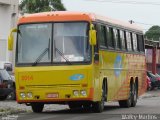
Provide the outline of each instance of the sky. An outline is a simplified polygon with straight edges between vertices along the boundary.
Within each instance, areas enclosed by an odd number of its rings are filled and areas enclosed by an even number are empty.
[[[133,20],[134,22],[142,27],[144,32],[146,32],[150,27],[154,25],[159,25],[160,27],[160,0],[62,0],[62,2],[68,11],[77,11],[88,12],[92,12],[101,15],[116,19],[128,22],[129,20]]]
[[[160,0],[61,0],[64,5],[68,11],[75,11],[90,12],[105,16],[119,20],[125,21],[127,22],[131,20],[132,20],[137,24],[142,27],[144,32],[145,32],[151,27],[154,25],[159,25],[160,27]],[[22,0],[18,0],[20,1]]]

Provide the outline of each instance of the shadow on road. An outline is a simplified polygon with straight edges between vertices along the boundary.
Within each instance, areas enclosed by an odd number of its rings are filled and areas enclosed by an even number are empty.
[[[78,109],[67,109],[63,110],[51,111],[44,111],[43,114],[55,114],[53,113],[58,114],[90,114],[95,113],[90,109],[86,109],[80,108]],[[107,111],[105,112],[115,110],[121,108],[118,106],[106,106],[105,105],[104,110],[103,112]]]

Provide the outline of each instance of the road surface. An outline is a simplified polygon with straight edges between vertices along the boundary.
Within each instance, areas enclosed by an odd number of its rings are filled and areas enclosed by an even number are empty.
[[[28,112],[18,113],[18,112],[14,114],[10,115],[5,115],[0,118],[3,120],[5,120],[10,117],[11,118],[17,120],[124,120],[160,120],[160,90],[155,90],[153,91],[147,92],[147,93],[138,99],[138,102],[136,107],[126,108],[120,108],[117,102],[112,102],[106,103],[105,108],[103,113],[93,113],[92,111],[88,111],[80,109],[76,110],[71,110],[67,107],[69,106],[51,105],[46,105],[44,110],[43,113],[33,113],[30,108],[31,107],[26,107],[29,109]],[[7,102],[10,104],[13,102]],[[3,102],[3,106],[4,104],[6,102]],[[15,101],[14,104],[16,104]],[[0,105],[1,107],[1,103]]]

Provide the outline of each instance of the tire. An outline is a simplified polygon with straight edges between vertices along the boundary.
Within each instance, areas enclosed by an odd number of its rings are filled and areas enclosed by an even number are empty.
[[[131,107],[132,101],[132,83],[130,86],[129,96],[127,100],[120,100],[119,102],[119,106],[122,108],[127,108]]]
[[[137,102],[138,95],[137,86],[136,84],[131,85],[133,86],[132,89],[132,96],[131,107],[135,107]]]
[[[87,104],[83,104],[83,109],[87,111],[91,110],[92,107],[90,106],[93,104],[89,103],[85,103]]]
[[[69,108],[72,109],[82,108],[82,105],[77,103],[68,103]]]
[[[42,103],[33,103],[31,104],[32,110],[33,112],[37,113],[41,113],[44,107],[44,104]]]
[[[6,100],[7,96],[0,96],[0,101],[2,101]]]
[[[92,110],[96,113],[100,113],[103,112],[104,108],[105,100],[105,95],[106,97],[105,92],[106,94],[105,89],[105,85],[103,84],[102,88],[102,92],[101,101],[93,102],[92,106]]]

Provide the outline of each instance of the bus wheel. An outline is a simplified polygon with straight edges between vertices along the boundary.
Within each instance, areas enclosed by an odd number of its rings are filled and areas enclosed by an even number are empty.
[[[95,102],[93,102],[92,107],[93,111],[97,113],[101,113],[104,109],[105,99],[105,85],[103,84],[102,88],[102,92],[101,101]]]
[[[132,91],[132,100],[131,107],[135,107],[136,106],[138,93],[137,89],[137,85],[135,84],[133,84]]]
[[[68,103],[69,108],[72,109],[82,108],[82,105],[77,103]]]
[[[38,113],[42,112],[43,108],[44,108],[44,104],[42,103],[32,103],[31,105],[33,112]]]
[[[93,104],[89,103],[85,103],[84,105],[83,103],[83,109],[88,111],[91,110],[91,105]]]
[[[119,103],[120,107],[124,108],[128,108],[131,107],[132,99],[132,92],[133,94],[132,89],[133,87],[132,86],[134,85],[130,84],[130,88],[129,95],[127,100],[120,100]]]

